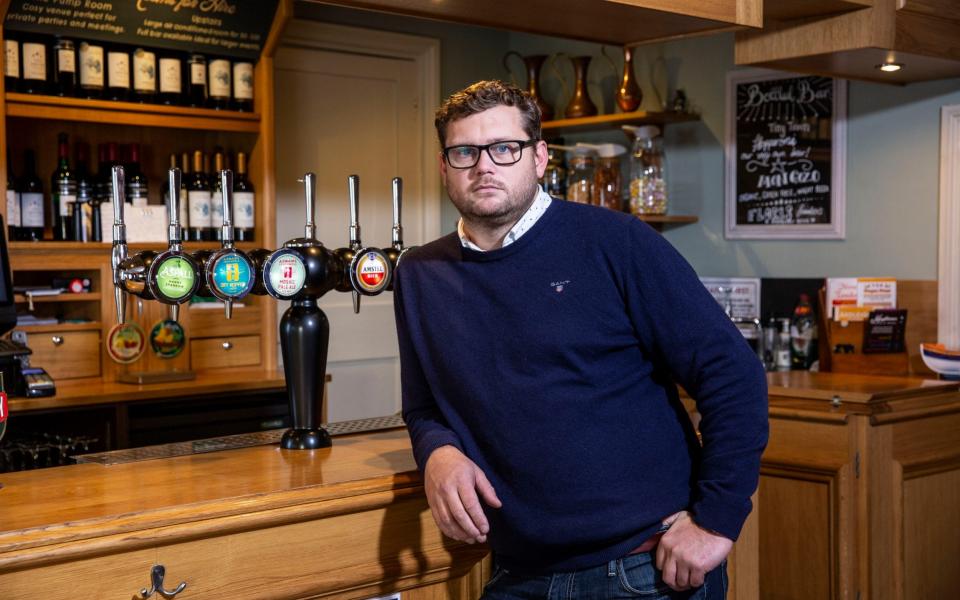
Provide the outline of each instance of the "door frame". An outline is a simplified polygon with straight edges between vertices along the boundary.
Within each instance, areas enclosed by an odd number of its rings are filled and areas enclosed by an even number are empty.
[[[302,19],[292,19],[281,37],[280,46],[362,54],[413,61],[418,74],[418,108],[420,112],[422,127],[421,146],[420,150],[422,169],[420,173],[424,195],[421,227],[424,235],[423,243],[437,239],[441,232],[441,183],[437,160],[439,150],[433,124],[440,97],[440,41],[432,38],[334,24]]]

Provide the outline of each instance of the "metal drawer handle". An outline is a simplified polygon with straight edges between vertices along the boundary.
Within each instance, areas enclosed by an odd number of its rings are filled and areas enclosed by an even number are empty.
[[[64,338],[62,336],[58,335],[54,335],[51,339],[53,344],[57,346],[61,346],[64,342]]]
[[[223,349],[223,350],[227,351],[232,350],[233,346],[232,342],[228,341],[224,341],[221,345]]]
[[[173,598],[182,591],[187,586],[186,582],[181,582],[174,590],[170,591],[166,590],[163,586],[165,573],[165,567],[162,565],[154,565],[151,570],[151,589],[144,588],[140,590],[141,600],[145,600],[156,593],[167,599]]]

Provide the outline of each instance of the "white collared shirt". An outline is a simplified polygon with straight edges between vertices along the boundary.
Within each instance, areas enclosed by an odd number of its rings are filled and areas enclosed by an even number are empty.
[[[545,212],[552,201],[551,196],[543,190],[542,186],[538,186],[538,192],[532,204],[524,214],[509,231],[504,238],[501,247],[505,247],[517,240],[533,226]],[[458,222],[457,228],[462,247],[482,252],[485,251],[479,247],[468,238],[464,229],[462,217]]]

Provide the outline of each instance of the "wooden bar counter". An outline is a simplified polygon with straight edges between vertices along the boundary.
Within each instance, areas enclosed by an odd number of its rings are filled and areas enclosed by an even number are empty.
[[[957,598],[960,587],[960,510],[960,383],[944,381],[825,373],[786,372],[770,375],[770,441],[763,458],[760,488],[760,597],[774,599],[839,599],[852,600]]]

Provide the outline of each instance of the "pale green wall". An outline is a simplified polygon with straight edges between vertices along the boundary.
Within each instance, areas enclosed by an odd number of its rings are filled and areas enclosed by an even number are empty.
[[[939,156],[939,109],[944,105],[960,103],[960,79],[898,87],[852,82],[849,87],[847,171],[847,239],[840,241],[728,241],[723,238],[723,187],[724,91],[726,75],[733,67],[733,35],[725,34],[641,47],[634,68],[644,92],[643,109],[658,109],[653,80],[663,96],[672,96],[673,89],[684,88],[691,104],[703,115],[700,122],[669,126],[666,137],[672,213],[698,214],[700,223],[667,230],[666,235],[701,275],[803,277],[854,275],[888,275],[908,279],[936,279],[937,207]],[[297,16],[433,37],[441,40],[441,91],[443,96],[480,78],[510,78],[500,63],[504,52],[512,49],[524,54],[589,54],[595,56],[590,72],[590,92],[609,113],[618,76],[600,56],[600,45],[548,37],[297,3]],[[553,69],[547,69],[540,80],[545,98],[553,101],[558,113],[563,107],[562,88]],[[442,210],[443,231],[451,231],[458,215],[447,201]],[[603,135],[568,137],[567,141],[594,139],[625,142],[623,135],[614,132]],[[521,85],[526,82],[518,61],[513,62],[514,74]],[[572,72],[561,59],[556,62],[569,81]],[[619,49],[609,48],[619,67]]]

